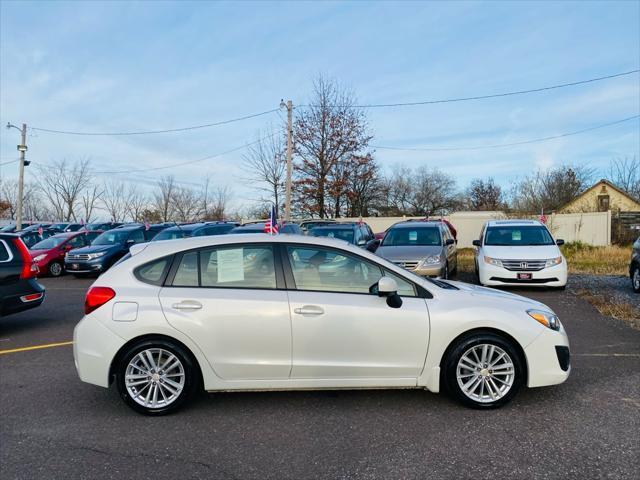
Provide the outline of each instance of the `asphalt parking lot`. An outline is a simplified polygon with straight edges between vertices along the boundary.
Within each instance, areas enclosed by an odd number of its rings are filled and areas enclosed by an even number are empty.
[[[637,478],[640,470],[640,332],[601,315],[585,301],[566,291],[519,291],[550,305],[560,316],[572,341],[572,375],[564,385],[521,391],[515,401],[499,410],[481,412],[464,408],[444,396],[416,390],[203,394],[178,414],[153,419],[135,413],[120,401],[114,388],[108,390],[81,383],[76,376],[70,344],[9,353],[22,347],[70,342],[75,323],[81,318],[83,297],[91,281],[68,277],[43,280],[48,296],[41,308],[0,319],[0,430],[0,475],[1,479],[244,478],[304,479],[319,478],[506,478]]]

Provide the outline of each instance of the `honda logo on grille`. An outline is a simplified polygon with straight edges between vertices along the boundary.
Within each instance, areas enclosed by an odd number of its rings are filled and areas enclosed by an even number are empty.
[[[529,268],[528,267],[528,266],[527,262],[521,262],[520,264],[520,268],[525,269]]]

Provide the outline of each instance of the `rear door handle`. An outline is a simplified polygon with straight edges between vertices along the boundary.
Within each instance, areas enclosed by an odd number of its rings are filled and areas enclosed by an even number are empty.
[[[310,305],[304,305],[303,307],[297,308],[294,309],[294,313],[302,315],[320,315],[324,314],[324,309],[318,306]]]
[[[202,304],[200,302],[193,300],[185,300],[178,303],[173,303],[172,308],[179,310],[198,310],[202,308]]]

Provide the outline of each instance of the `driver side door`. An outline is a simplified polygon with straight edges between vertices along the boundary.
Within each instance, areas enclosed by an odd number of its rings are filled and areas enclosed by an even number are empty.
[[[357,379],[359,386],[414,385],[424,365],[429,338],[429,317],[425,298],[419,298],[413,284],[361,257],[338,249],[308,245],[285,245],[283,253],[283,261],[286,274],[293,338],[291,379],[327,379],[339,386],[344,380]],[[369,288],[379,280],[382,275],[390,275],[397,281],[404,304],[399,308],[389,308],[385,298],[369,293]]]

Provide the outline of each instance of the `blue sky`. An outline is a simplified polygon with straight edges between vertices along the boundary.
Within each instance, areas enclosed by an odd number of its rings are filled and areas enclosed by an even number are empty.
[[[321,73],[334,78],[355,92],[361,103],[405,102],[496,93],[571,82],[640,68],[640,2],[233,2],[23,2],[0,1],[0,121],[52,129],[86,131],[118,131],[175,128],[218,121],[276,108],[283,97],[299,104],[308,102],[314,77]],[[640,78],[637,74],[581,86],[507,98],[368,111],[374,145],[402,147],[441,146],[470,146],[513,142],[561,134],[640,114]],[[611,157],[640,156],[640,121],[634,121],[554,141],[493,150],[430,152],[377,150],[376,156],[384,170],[396,164],[436,166],[454,175],[461,187],[474,177],[492,176],[505,186],[534,170],[564,163],[585,164],[604,171]],[[96,170],[122,170],[161,166],[215,154],[244,145],[282,121],[278,113],[242,122],[183,133],[125,137],[78,137],[36,132],[29,135],[29,157],[35,166],[61,159],[91,158]],[[172,174],[184,184],[198,184],[207,174],[216,185],[229,185],[239,206],[253,197],[239,168],[242,151],[187,166],[153,172],[117,175],[124,180],[150,186],[161,174]],[[16,158],[17,130],[0,130],[0,164]],[[17,175],[17,162],[0,167],[3,177]],[[28,176],[36,175],[36,168],[27,168]]]

